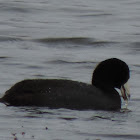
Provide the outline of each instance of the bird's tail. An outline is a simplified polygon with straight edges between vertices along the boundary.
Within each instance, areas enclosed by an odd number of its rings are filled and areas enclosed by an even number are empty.
[[[3,98],[0,98],[0,102],[3,103],[4,102]]]
[[[0,98],[0,103],[2,103],[8,106],[10,105],[4,100],[6,99],[2,98],[4,97]]]

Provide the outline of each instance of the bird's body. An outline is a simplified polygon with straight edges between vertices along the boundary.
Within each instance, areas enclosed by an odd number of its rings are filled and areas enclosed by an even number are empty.
[[[111,58],[101,62],[96,68],[93,73],[92,81],[92,85],[76,81],[69,80],[55,79],[40,79],[24,80],[16,84],[6,91],[5,95],[0,99],[0,102],[7,104],[5,105],[22,106],[44,106],[52,108],[64,108],[84,110],[87,109],[93,109],[98,110],[96,109],[105,110],[117,110],[121,108],[121,101],[119,93],[115,90],[115,88],[124,89],[121,91],[123,91],[122,95],[125,100],[127,100],[127,94],[124,85],[128,80],[129,78],[129,69],[126,63],[120,60],[115,58]]]
[[[114,89],[106,90],[106,92],[104,92],[94,86],[84,83],[75,81],[67,80],[47,79],[48,80],[38,79],[35,79],[31,80],[25,80],[20,82],[16,84],[10,89],[7,91],[3,99],[10,105],[19,106],[46,106],[52,108],[60,108],[81,109],[96,109],[113,110],[120,109],[121,102],[120,97],[116,90]],[[108,94],[108,92],[112,92],[112,94]]]

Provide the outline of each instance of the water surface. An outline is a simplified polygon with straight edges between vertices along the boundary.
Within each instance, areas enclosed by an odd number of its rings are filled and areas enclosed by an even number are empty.
[[[1,0],[0,4],[0,74],[0,95],[2,96],[6,90],[10,88],[15,83],[23,79],[42,78],[58,78],[75,80],[90,83],[93,70],[98,63],[103,60],[112,57],[116,57],[125,61],[129,66],[131,71],[130,88],[132,95],[128,105],[129,110],[117,112],[103,111],[92,111],[94,110],[81,111],[65,109],[53,109],[34,107],[7,107],[0,103],[0,140],[11,140],[16,138],[20,140],[89,140],[140,140],[140,97],[139,93],[140,89],[139,83],[140,75],[140,24],[140,2],[137,0],[118,1],[106,0],[73,0],[69,1],[63,0],[29,0]],[[124,107],[124,102],[122,99],[122,107]]]

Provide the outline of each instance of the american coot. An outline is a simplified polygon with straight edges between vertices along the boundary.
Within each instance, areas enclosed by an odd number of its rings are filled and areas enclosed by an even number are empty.
[[[76,81],[69,80],[55,79],[38,79],[24,80],[18,83],[17,83],[7,91],[6,92],[4,96],[0,99],[0,102],[7,104],[5,105],[20,106],[44,106],[52,108],[65,108],[83,110],[87,109],[112,110],[117,110],[121,108],[121,99],[119,94],[115,88],[121,89],[122,97],[126,100],[128,99],[129,95],[125,86],[123,85],[128,81],[129,77],[129,68],[127,64],[121,60],[120,60],[116,58],[112,58],[104,61],[98,64],[93,73],[92,81],[92,85]]]

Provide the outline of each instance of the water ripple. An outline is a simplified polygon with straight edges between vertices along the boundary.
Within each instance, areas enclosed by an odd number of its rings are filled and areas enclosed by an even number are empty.
[[[96,64],[98,62],[92,61],[73,61],[59,60],[50,60],[52,61],[48,61],[47,63],[54,64]]]
[[[63,44],[72,44],[87,45],[99,45],[116,43],[116,42],[103,41],[94,39],[94,38],[79,37],[78,37],[62,38],[64,37],[60,38],[48,38],[34,39],[34,41],[36,41],[40,43],[45,43],[56,44],[60,44],[58,43]]]
[[[113,138],[111,139],[117,138],[122,139],[123,138],[132,140],[139,139],[140,139],[140,135],[136,134],[95,134],[87,133],[77,132],[77,133],[85,136],[88,135],[86,136],[91,136],[104,137]]]
[[[18,37],[14,37],[4,36],[0,36],[0,42],[15,41],[23,41],[23,39]]]

